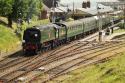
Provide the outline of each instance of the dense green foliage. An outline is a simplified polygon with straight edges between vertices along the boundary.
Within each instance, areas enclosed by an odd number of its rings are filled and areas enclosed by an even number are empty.
[[[15,21],[16,21],[20,18],[21,19],[30,19],[34,16],[32,15],[37,15],[41,9],[42,7],[42,0],[0,0],[0,16],[8,17],[8,24],[11,28],[12,26],[12,20]]]
[[[0,15],[5,16],[13,12],[12,11],[13,0],[0,0]]]
[[[40,11],[41,8],[41,5],[40,5],[40,0],[16,0],[14,1],[14,5],[13,5],[13,15],[15,15],[13,16],[16,20],[17,18],[23,18],[23,19],[28,18],[28,17],[31,18],[33,14],[37,14]],[[14,16],[15,16],[15,17]]]

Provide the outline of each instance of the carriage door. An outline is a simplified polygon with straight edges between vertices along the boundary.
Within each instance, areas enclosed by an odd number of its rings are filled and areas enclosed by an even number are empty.
[[[59,30],[56,26],[55,28],[55,38],[58,39],[59,37]]]

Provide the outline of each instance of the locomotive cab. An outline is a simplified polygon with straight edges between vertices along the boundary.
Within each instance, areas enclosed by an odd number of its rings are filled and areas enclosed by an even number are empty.
[[[24,31],[23,40],[22,44],[24,53],[30,52],[31,53],[36,53],[41,50],[41,42],[40,44],[41,38],[41,34],[39,29],[33,28],[29,28]]]

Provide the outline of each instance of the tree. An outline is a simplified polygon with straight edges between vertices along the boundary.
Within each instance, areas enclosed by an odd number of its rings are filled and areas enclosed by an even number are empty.
[[[12,27],[12,21],[18,22],[16,21],[20,18],[21,19],[26,19],[28,17],[32,18],[33,15],[36,14],[34,15],[38,14],[38,13],[40,10],[42,6],[41,2],[42,4],[42,1],[40,0],[0,0],[0,15],[8,18],[8,26],[11,27]]]
[[[12,13],[12,8],[13,0],[0,0],[0,15],[5,16],[11,13]]]
[[[3,16],[8,17],[8,25],[12,24],[11,23],[11,16],[12,10],[13,0],[0,0],[0,15]],[[10,27],[11,27],[11,26],[10,25]]]

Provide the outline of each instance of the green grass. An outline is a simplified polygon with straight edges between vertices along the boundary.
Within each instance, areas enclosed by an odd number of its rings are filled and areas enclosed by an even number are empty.
[[[17,46],[17,42],[19,42],[19,40],[17,36],[15,35],[17,34],[14,34],[13,30],[6,27],[2,25],[0,25],[0,50],[10,50],[15,47]]]
[[[125,83],[125,53],[121,53],[119,56],[115,57],[111,60],[101,63],[86,67],[87,68],[81,68],[76,70],[69,73],[70,76],[61,82],[62,83]],[[49,82],[52,83],[57,83],[55,82]]]

